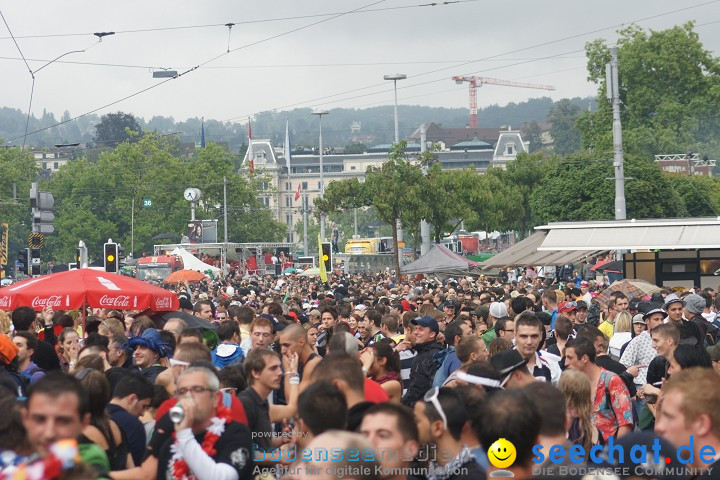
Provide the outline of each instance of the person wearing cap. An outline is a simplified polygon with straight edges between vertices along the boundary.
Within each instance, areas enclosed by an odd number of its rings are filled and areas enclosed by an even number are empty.
[[[443,310],[444,318],[442,321],[443,325],[446,325],[452,322],[455,318],[457,311],[455,302],[448,300],[443,305]]]
[[[558,307],[558,315],[562,315],[568,318],[574,325],[577,314],[577,303],[574,301],[567,301],[562,303]]]
[[[689,368],[676,373],[663,385],[662,406],[659,412],[655,427],[656,432],[671,442],[675,447],[684,451],[690,450],[690,457],[693,461],[684,466],[704,469],[702,473],[692,478],[720,478],[720,466],[717,453],[720,452],[720,376],[713,370],[701,368]],[[683,451],[683,457],[687,459],[687,453]]]
[[[157,329],[152,328],[148,328],[138,337],[134,337],[129,340],[127,344],[128,348],[134,349],[133,360],[135,366],[143,376],[144,376],[154,383],[157,376],[167,368],[159,363],[161,359],[172,357],[172,349],[168,343],[162,339]]]
[[[592,297],[590,293],[590,285],[588,281],[585,280],[580,282],[581,299],[588,305],[592,302]]]
[[[586,324],[588,316],[588,303],[583,300],[578,300],[576,303],[576,313],[575,317],[573,321],[574,327],[576,329],[580,327],[585,324]]]
[[[707,301],[703,296],[696,294],[689,294],[685,299],[684,315],[687,320],[696,324],[704,328],[706,332],[705,339],[707,343],[715,344],[720,336],[718,333],[718,328],[712,323],[707,321],[703,314],[705,311],[707,305]]]
[[[488,327],[488,331],[483,334],[482,337],[486,344],[488,347],[492,341],[499,336],[496,325],[497,321],[502,318],[508,318],[508,313],[507,306],[502,302],[491,302],[488,312],[488,319],[487,323]]]
[[[501,387],[506,389],[517,388],[522,388],[531,383],[536,381],[527,368],[528,359],[523,358],[517,350],[512,349],[500,352],[490,358],[490,362],[494,368],[498,371],[501,376]]]
[[[672,293],[667,296],[663,308],[668,313],[667,321],[677,326],[680,331],[680,338],[682,343],[705,345],[705,339],[707,328],[706,326],[707,322],[702,318],[702,324],[695,321],[684,320],[683,317],[685,306],[685,301],[681,300],[676,294]]]
[[[651,331],[657,326],[662,324],[666,314],[664,310],[657,305],[649,304],[645,307],[645,313],[636,315],[633,319],[634,324],[638,316],[646,323],[646,330],[639,335],[630,340],[621,356],[620,361],[635,378],[634,383],[638,388],[647,383],[647,367],[653,359],[658,355],[652,344]]]
[[[415,342],[414,350],[418,353],[413,359],[408,388],[402,399],[402,403],[411,406],[421,399],[431,387],[437,367],[433,356],[438,352],[442,350],[442,345],[436,341],[440,330],[437,321],[429,315],[424,316],[410,321],[414,327],[413,331]]]

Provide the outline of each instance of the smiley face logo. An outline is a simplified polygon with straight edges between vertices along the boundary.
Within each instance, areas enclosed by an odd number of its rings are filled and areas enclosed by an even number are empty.
[[[500,438],[492,444],[488,451],[488,458],[490,463],[497,468],[506,468],[511,466],[514,462],[516,458],[516,450],[513,444],[505,438]]]

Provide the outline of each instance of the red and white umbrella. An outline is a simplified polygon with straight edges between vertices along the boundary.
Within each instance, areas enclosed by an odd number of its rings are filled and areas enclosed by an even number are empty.
[[[107,308],[119,310],[138,310],[169,311],[178,310],[179,302],[176,293],[157,287],[131,277],[85,268],[46,275],[26,280],[0,289],[0,310],[13,310],[22,306],[29,306],[36,310],[41,310],[48,305],[57,310],[78,309],[85,305],[95,308]]]

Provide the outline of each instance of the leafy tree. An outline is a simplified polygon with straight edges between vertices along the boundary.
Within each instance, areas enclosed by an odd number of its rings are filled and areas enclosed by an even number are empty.
[[[8,273],[13,272],[14,261],[18,250],[27,246],[27,241],[30,230],[30,217],[29,194],[31,183],[36,180],[37,168],[33,157],[28,151],[22,152],[20,148],[0,149],[0,193],[0,223],[7,223],[9,240],[8,253]],[[16,201],[12,199],[13,184],[15,184],[17,195]],[[0,269],[4,268],[0,264]]]
[[[552,124],[550,132],[554,142],[554,151],[559,154],[568,154],[577,151],[580,147],[580,133],[576,126],[577,121],[580,115],[581,108],[567,99],[563,99],[554,104],[549,113],[547,119]]]
[[[191,186],[202,190],[203,194],[196,211],[196,218],[220,218],[218,231],[222,233],[223,175],[228,179],[229,241],[278,241],[284,234],[286,227],[277,221],[271,211],[258,200],[256,194],[263,175],[250,178],[233,173],[233,156],[217,145],[212,144],[197,153],[192,161],[184,161],[174,155],[175,147],[173,139],[148,133],[137,142],[123,142],[111,151],[101,153],[97,164],[83,158],[70,162],[48,181],[45,187],[55,194],[57,235],[51,239],[48,245],[57,258],[70,259],[79,239],[89,245],[91,256],[99,254],[99,246],[109,238],[122,243],[130,253],[132,200],[135,199],[135,251],[152,251],[154,235],[167,232],[176,233],[179,238],[187,229],[187,223],[190,217],[190,205],[182,196],[184,189]],[[152,198],[153,208],[142,208],[143,198]]]
[[[620,37],[617,41],[619,66],[620,97],[622,102],[621,116],[625,151],[639,154],[651,160],[653,154],[682,153],[690,150],[715,155],[720,153],[720,141],[717,135],[720,125],[720,63],[704,46],[693,28],[693,21],[661,31],[646,31],[637,26],[631,26],[620,31]],[[584,147],[604,151],[612,151],[611,104],[605,100],[605,66],[610,60],[609,48],[604,40],[597,40],[586,45],[588,61],[589,80],[598,85],[599,109],[595,112],[584,112],[578,123]]]
[[[584,152],[568,156],[550,165],[547,173],[530,196],[530,204],[534,218],[539,224],[554,221],[610,220],[614,217],[614,188],[612,160],[608,158],[598,158],[594,153]],[[633,178],[626,183],[627,218],[648,218],[677,217],[687,214],[682,200],[662,173],[657,165],[646,161],[636,156],[628,155],[625,160],[625,175]]]
[[[519,204],[514,212],[507,218],[509,229],[518,230],[523,239],[531,228],[536,224],[530,204],[530,198],[532,193],[545,176],[552,163],[559,159],[555,156],[550,156],[540,153],[529,155],[521,152],[514,161],[508,163],[505,170],[494,168],[489,169],[487,173],[500,179],[503,184],[509,187],[512,193],[520,195]]]
[[[692,217],[709,216],[717,216],[720,211],[720,179],[716,178],[701,176],[691,176],[680,174],[664,174],[672,189],[679,195],[688,215]]]
[[[103,145],[115,146],[137,135],[142,135],[142,129],[138,122],[132,114],[126,114],[121,112],[104,115],[101,119],[100,123],[96,125],[96,134],[93,142]]]
[[[539,150],[543,147],[542,136],[542,130],[539,125],[538,122],[533,120],[529,123],[524,124],[521,132],[524,139],[529,142],[529,152],[531,153],[535,152]]]
[[[314,200],[319,213],[325,214],[365,206],[372,206],[376,208],[379,218],[393,227],[398,220],[405,226],[414,225],[418,217],[417,209],[421,208],[426,203],[422,198],[422,189],[423,175],[419,165],[408,160],[404,152],[406,141],[394,145],[390,152],[388,161],[380,167],[369,166],[363,183],[356,178],[341,181],[331,182],[325,192],[324,198]],[[395,267],[399,273],[399,252],[396,248]],[[394,227],[391,233],[397,246],[397,231]]]

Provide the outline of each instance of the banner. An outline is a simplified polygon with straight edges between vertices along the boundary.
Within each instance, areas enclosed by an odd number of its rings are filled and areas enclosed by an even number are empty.
[[[8,259],[9,232],[9,226],[6,222],[0,225],[0,265],[7,265]]]

